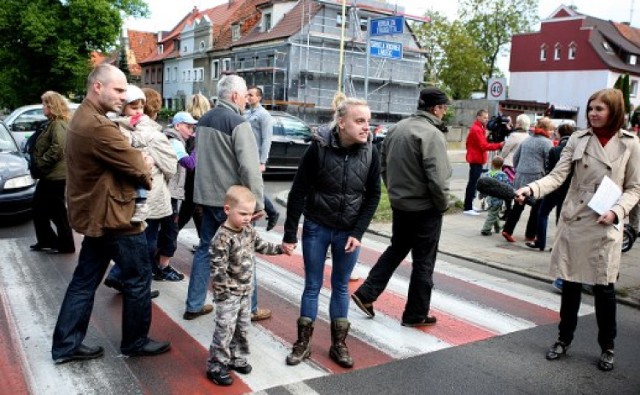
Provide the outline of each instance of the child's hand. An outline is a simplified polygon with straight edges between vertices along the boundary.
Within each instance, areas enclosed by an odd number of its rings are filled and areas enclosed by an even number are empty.
[[[283,242],[282,245],[283,252],[287,255],[292,255],[297,245],[296,243],[287,243]]]

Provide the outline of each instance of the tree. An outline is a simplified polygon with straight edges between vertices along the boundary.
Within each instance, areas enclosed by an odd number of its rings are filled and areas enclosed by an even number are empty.
[[[425,80],[428,84],[439,86],[448,92],[453,99],[467,99],[473,91],[482,90],[482,81],[481,77],[486,71],[486,65],[480,60],[482,55],[481,51],[470,38],[464,25],[459,20],[451,23],[441,14],[437,12],[427,12],[426,16],[431,19],[431,23],[425,23],[412,27],[418,41],[425,52]]]
[[[104,51],[113,47],[119,37],[123,18],[127,16],[142,17],[148,15],[148,8],[144,0],[31,0],[27,2],[23,0],[2,0],[0,11],[0,90],[0,107],[6,106],[11,108],[40,101],[40,95],[46,90],[54,90],[65,95],[83,92],[87,74],[90,70],[90,53],[96,50]]]
[[[483,86],[485,92],[488,79],[494,76],[498,69],[496,63],[499,55],[505,53],[513,35],[531,31],[533,24],[538,22],[537,12],[538,8],[538,0],[458,0],[458,15],[465,25],[467,31],[474,42],[482,51],[482,61],[488,66],[482,76]]]

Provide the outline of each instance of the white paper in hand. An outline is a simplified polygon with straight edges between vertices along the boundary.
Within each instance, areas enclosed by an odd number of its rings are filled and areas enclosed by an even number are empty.
[[[621,188],[607,176],[606,174],[592,198],[588,203],[588,206],[601,215],[611,209],[615,205],[622,194]]]

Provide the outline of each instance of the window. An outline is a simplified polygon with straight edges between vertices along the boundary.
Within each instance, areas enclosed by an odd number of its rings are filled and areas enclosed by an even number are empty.
[[[174,67],[173,80],[175,82],[179,81],[178,80],[178,68],[176,67]]]
[[[367,31],[368,19],[365,17],[360,17],[360,27],[361,31]]]
[[[547,59],[547,49],[546,45],[542,45],[540,51],[540,61],[546,61]]]
[[[232,41],[236,41],[240,39],[241,35],[241,27],[239,24],[235,24],[231,26],[232,40]]]
[[[157,47],[157,52],[158,54],[162,54],[163,52],[163,44],[159,44]]]
[[[145,71],[145,77],[144,82],[145,84],[149,84],[150,83],[150,79],[149,74],[150,76],[150,70],[148,69],[146,70]]]
[[[230,70],[230,63],[231,59],[229,58],[224,58],[222,61],[222,72],[226,72]]]
[[[272,26],[272,15],[270,12],[268,13],[263,14],[263,31],[266,31],[264,32],[271,30]]]
[[[188,82],[192,81],[192,72],[193,71],[189,70],[187,72],[187,77],[186,81]]]
[[[166,69],[165,77],[165,81],[168,82],[170,81],[170,69],[168,66]]]
[[[554,50],[554,60],[560,60],[561,54],[561,48],[560,44],[556,44]]]
[[[151,77],[150,82],[151,84],[155,84],[156,80],[156,70],[154,69],[152,70],[151,71]]]
[[[213,60],[211,63],[211,79],[214,80],[215,80],[219,79],[220,73],[220,65],[218,60]]]
[[[638,85],[638,81],[636,80],[631,80],[630,83],[630,89],[629,96],[632,97],[637,97]]]
[[[608,42],[609,41],[603,41],[602,46],[603,44],[603,47],[607,53],[612,54],[614,53],[613,50]]]
[[[575,43],[571,43],[569,46],[568,53],[568,59],[573,60],[575,59],[576,55],[576,45]]]
[[[156,80],[158,83],[162,82],[162,67],[159,67],[157,70],[157,78]]]
[[[205,43],[204,41],[200,41],[199,46],[199,48],[200,52],[204,52],[205,48]]]
[[[186,70],[183,70],[182,73],[182,82],[185,82],[186,80]]]
[[[633,54],[630,54],[629,57],[629,64],[632,65],[636,65],[637,63],[637,56]]]
[[[188,47],[186,44],[183,48],[183,52],[187,53],[186,52],[188,51]]]

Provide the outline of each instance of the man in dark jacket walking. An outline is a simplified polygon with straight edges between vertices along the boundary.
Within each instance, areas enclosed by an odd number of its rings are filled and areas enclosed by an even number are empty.
[[[371,318],[375,315],[373,304],[384,290],[390,278],[402,260],[412,251],[413,265],[407,301],[402,318],[402,326],[422,326],[436,324],[436,317],[429,315],[431,292],[433,285],[433,274],[442,224],[442,217],[449,205],[449,181],[452,171],[448,157],[446,141],[443,132],[447,130],[441,119],[446,113],[449,100],[444,92],[435,88],[426,88],[421,91],[416,114],[400,122],[390,130],[383,143],[381,169],[383,180],[386,184],[393,213],[393,220],[391,244],[381,256],[363,284],[352,295],[352,299],[365,314]]]

